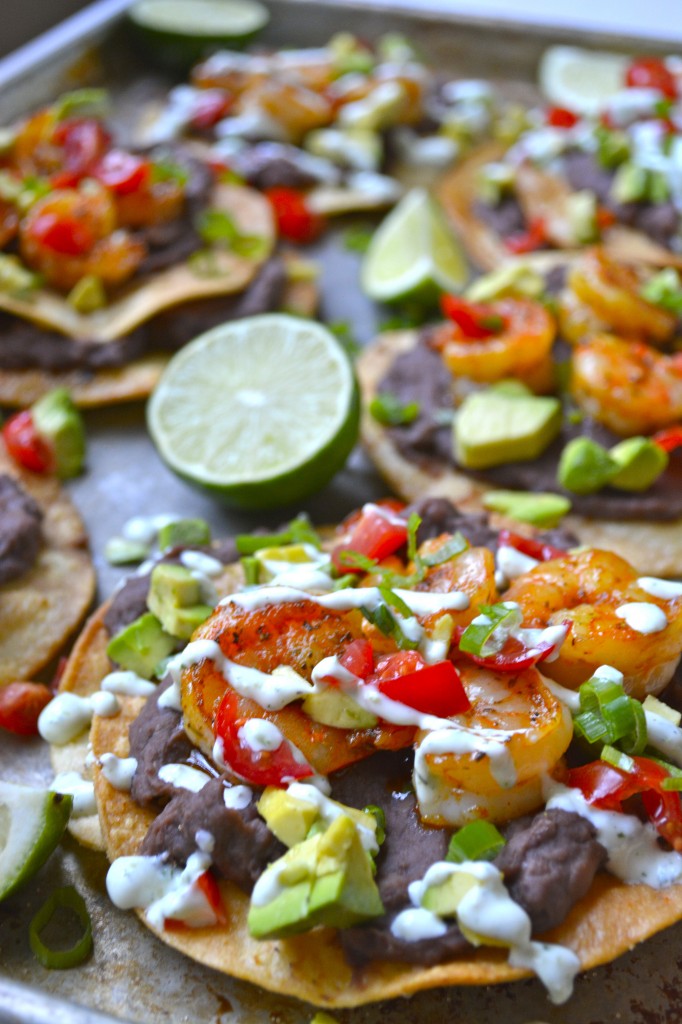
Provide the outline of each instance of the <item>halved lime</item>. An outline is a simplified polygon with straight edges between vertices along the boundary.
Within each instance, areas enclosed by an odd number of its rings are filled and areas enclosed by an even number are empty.
[[[322,487],[343,465],[358,436],[359,394],[349,359],[333,335],[319,323],[282,314],[267,314],[221,325],[195,339],[172,358],[151,397],[147,409],[148,426],[159,453],[170,468],[193,485],[208,490],[226,502],[250,509],[293,503]]]
[[[631,58],[620,54],[604,51],[589,51],[578,47],[564,46],[554,46],[547,49],[542,56],[538,71],[539,84],[547,99],[555,105],[567,108],[577,113],[597,114],[615,93],[624,88],[626,71]]]
[[[59,842],[68,822],[73,800],[71,796],[0,780],[0,900],[4,899],[32,877],[47,859]]]
[[[372,239],[361,268],[361,284],[367,295],[376,301],[393,302],[408,300],[431,302],[441,291],[461,291],[468,278],[467,266],[460,245],[450,229],[440,208],[425,189],[412,189],[400,202],[381,224]]]
[[[269,13],[266,7],[255,0],[156,0],[138,0],[129,10],[129,18],[140,40],[144,43],[155,60],[168,67],[183,68],[198,60],[209,51],[220,47],[239,48],[253,40],[269,21]]]

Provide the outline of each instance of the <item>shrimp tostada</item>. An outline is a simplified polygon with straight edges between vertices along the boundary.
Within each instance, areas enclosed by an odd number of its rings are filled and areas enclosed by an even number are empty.
[[[673,576],[682,574],[682,465],[679,454],[682,407],[682,364],[677,350],[677,306],[682,296],[679,278],[671,268],[659,272],[613,259],[605,249],[593,247],[571,258],[549,253],[506,264],[474,282],[465,297],[443,296],[444,323],[381,337],[365,350],[357,364],[365,401],[362,437],[380,471],[400,495],[410,501],[424,494],[443,495],[472,508],[486,507],[535,524],[557,521],[568,512],[567,525],[583,542],[615,550],[644,571]]]
[[[674,707],[657,698],[673,680],[682,649],[682,585],[642,576],[617,555],[596,549],[573,549],[575,538],[559,529],[527,539],[493,529],[484,515],[464,515],[444,499],[430,499],[410,509],[394,501],[366,505],[323,541],[302,517],[277,534],[244,535],[221,554],[173,549],[146,574],[133,577],[98,615],[72,658],[71,677],[97,696],[91,736],[96,795],[109,867],[107,890],[119,908],[133,909],[164,942],[205,964],[274,991],[328,1007],[353,1006],[443,985],[490,984],[537,973],[556,1003],[569,998],[576,972],[606,962],[682,916],[681,728]],[[63,693],[45,711],[41,731],[66,734],[73,727]],[[223,561],[237,556],[231,592],[217,603],[207,573],[223,574]]]
[[[601,239],[614,253],[630,255],[655,265],[679,265],[682,203],[677,165],[679,151],[682,80],[675,62],[647,58],[635,59],[625,75],[622,90],[606,98],[602,107],[583,113],[552,106],[527,111],[513,145],[489,144],[446,175],[440,184],[440,199],[459,229],[472,260],[482,269],[493,269],[512,255],[546,249],[577,249]]]
[[[136,152],[116,144],[101,109],[101,92],[85,90],[65,96],[49,107],[38,111],[7,133],[0,158],[0,400],[7,405],[28,405],[57,384],[68,388],[78,405],[96,405],[147,396],[171,352],[209,327],[230,318],[298,302],[305,282],[297,281],[287,295],[288,271],[280,258],[270,259],[276,234],[270,203],[254,189],[226,182],[181,143]],[[306,293],[302,312],[311,314],[315,307]]]
[[[55,657],[82,622],[93,600],[95,592],[95,574],[87,547],[87,535],[81,518],[56,478],[21,470],[7,452],[4,441],[0,441],[0,687],[19,680],[30,680]]]

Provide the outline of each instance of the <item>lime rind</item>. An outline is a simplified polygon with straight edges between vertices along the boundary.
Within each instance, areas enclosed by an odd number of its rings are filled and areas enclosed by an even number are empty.
[[[318,490],[342,467],[358,436],[359,398],[351,363],[334,337],[320,324],[280,314],[268,314],[216,327],[182,349],[170,362],[148,405],[149,430],[162,458],[176,473],[199,488],[206,489],[230,503],[256,508],[292,502]]]
[[[631,59],[624,55],[605,51],[590,51],[577,47],[559,45],[548,48],[542,56],[538,70],[538,79],[540,87],[549,101],[554,104],[582,114],[596,114],[603,110],[610,98],[624,87],[626,70]]]
[[[2,781],[0,785],[0,832],[4,838],[4,844],[0,850],[0,901],[9,896],[32,878],[57,846],[66,828],[74,800],[71,796]]]
[[[375,301],[394,302],[409,300],[432,300],[441,291],[460,291],[468,278],[467,265],[459,244],[446,222],[444,214],[425,189],[412,189],[382,223],[372,239],[361,269],[361,284],[366,294]]]

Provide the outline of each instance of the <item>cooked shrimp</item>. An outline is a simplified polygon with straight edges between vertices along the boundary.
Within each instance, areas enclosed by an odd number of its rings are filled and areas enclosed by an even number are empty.
[[[19,232],[21,253],[28,265],[42,274],[50,285],[62,290],[69,290],[86,275],[95,275],[106,285],[117,285],[128,279],[138,267],[146,252],[145,246],[124,231],[116,229],[116,211],[113,199],[107,190],[90,181],[87,188],[55,190],[33,205],[21,223]]]
[[[557,330],[552,316],[542,304],[527,299],[505,298],[489,304],[490,313],[501,318],[504,325],[501,331],[484,338],[465,338],[456,325],[445,324],[432,333],[432,346],[441,352],[444,362],[453,375],[467,377],[478,382],[487,383],[514,376],[526,382],[535,390],[550,390],[552,385],[552,371],[551,348]]]
[[[598,334],[574,349],[572,356],[571,391],[577,403],[583,410],[618,434],[626,436],[651,433],[682,420],[682,354],[664,355],[643,342],[630,341],[607,334]]]
[[[588,305],[595,314],[615,331],[626,336],[642,336],[652,341],[664,341],[670,338],[676,326],[676,319],[674,315],[647,301],[640,294],[642,279],[634,267],[614,261],[603,249],[597,247],[586,251],[569,272],[568,285],[578,298]]]
[[[458,669],[472,706],[469,711],[455,718],[456,727],[419,735],[415,766],[415,780],[422,819],[433,825],[460,825],[473,818],[486,817],[496,821],[508,820],[529,812],[542,804],[541,779],[543,774],[554,769],[570,743],[573,728],[570,715],[552,694],[534,667],[512,676],[465,664]]]
[[[167,222],[180,216],[185,202],[185,194],[183,186],[176,181],[169,180],[155,182],[129,193],[115,196],[118,222],[123,227],[145,227]]]
[[[415,590],[436,593],[448,593],[459,590],[469,597],[469,606],[466,610],[449,612],[456,627],[468,625],[477,614],[479,605],[495,603],[498,598],[495,580],[495,563],[494,556],[488,548],[477,547],[470,548],[453,558],[428,570],[423,582],[416,585]],[[449,536],[444,536],[424,542],[420,547],[419,553],[424,555],[437,550]],[[422,623],[428,630],[441,615],[437,613],[423,618]]]
[[[542,627],[570,622],[571,629],[555,661],[543,663],[542,671],[564,685],[577,689],[600,665],[609,665],[624,673],[626,691],[641,699],[648,693],[659,693],[672,676],[682,651],[682,599],[666,600],[652,596],[639,585],[636,570],[617,554],[597,549],[589,549],[540,564],[513,582],[505,595],[505,600],[517,602],[522,608],[524,627]],[[641,611],[652,619],[655,632],[646,632],[632,627],[627,620],[633,621],[624,607],[631,604],[642,605]]]
[[[325,609],[313,601],[301,600],[247,610],[234,603],[222,604],[194,635],[194,639],[216,640],[226,657],[238,664],[269,673],[284,664],[309,680],[314,666],[325,657],[339,654],[354,639],[362,635],[360,613],[341,613]],[[380,724],[370,729],[353,730],[336,728],[315,722],[302,711],[299,704],[293,703],[274,711],[267,711],[254,701],[234,693],[237,718],[264,718],[276,724],[284,736],[296,746],[318,773],[327,774],[381,749],[398,749],[411,744],[415,728]],[[205,753],[211,754],[215,740],[214,721],[221,700],[231,685],[211,660],[203,660],[184,671],[181,682],[182,702],[186,728]]]
[[[286,131],[291,141],[297,142],[309,131],[330,124],[333,114],[333,106],[326,97],[295,83],[273,80],[260,83],[245,91],[240,98],[238,110],[243,113],[254,109],[263,111],[270,117],[275,119]]]
[[[577,297],[576,293],[565,287],[558,298],[557,311],[558,328],[561,338],[572,344],[578,344],[591,335],[609,330],[609,326],[595,314],[591,307]]]

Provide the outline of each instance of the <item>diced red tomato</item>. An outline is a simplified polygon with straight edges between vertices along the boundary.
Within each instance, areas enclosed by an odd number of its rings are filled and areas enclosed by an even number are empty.
[[[659,91],[666,97],[673,99],[677,96],[677,83],[675,77],[660,58],[646,56],[635,59],[626,71],[626,83],[627,87],[644,88],[651,88]]]
[[[190,120],[191,126],[199,130],[207,129],[212,127],[227,114],[234,102],[232,97],[226,92],[222,93],[215,91],[207,91],[196,98],[194,108]]]
[[[499,534],[497,543],[501,546],[509,546],[539,561],[546,561],[567,556],[567,552],[544,542],[525,537],[507,529],[502,529]]]
[[[511,252],[515,254],[522,254],[534,251],[543,247],[547,242],[545,223],[542,218],[534,218],[529,224],[527,230],[510,236],[505,240],[506,248]]]
[[[573,111],[562,107],[555,106],[547,108],[546,117],[546,123],[552,127],[569,128],[573,127],[579,120],[578,116]]]
[[[310,210],[304,194],[294,189],[282,187],[276,187],[265,190],[265,194],[272,206],[277,224],[279,235],[286,240],[300,244],[307,244],[315,240],[323,231],[326,225],[324,218]]]
[[[470,652],[461,652],[466,658],[483,667],[500,672],[521,672],[545,660],[555,649],[555,645],[548,642],[542,642],[531,648],[526,647],[521,641],[514,637],[510,637],[506,642],[502,650],[494,654],[485,657],[476,655]]]
[[[36,473],[48,473],[53,470],[55,463],[54,452],[48,444],[37,432],[30,410],[25,410],[15,414],[8,419],[2,427],[2,434],[9,454],[18,464]]]
[[[599,233],[611,227],[616,223],[617,219],[615,214],[605,206],[599,205],[598,204],[596,212],[596,223]]]
[[[0,688],[0,728],[21,736],[32,736],[38,734],[37,723],[39,715],[44,708],[53,698],[53,693],[48,687],[42,684],[27,682],[15,682]]]
[[[459,329],[463,338],[473,340],[486,338],[500,333],[505,327],[505,319],[491,307],[486,305],[469,302],[457,296],[446,294],[441,297],[440,304],[443,315],[454,322]]]
[[[569,770],[567,780],[569,786],[580,789],[588,803],[606,810],[620,811],[625,800],[637,794],[642,794],[642,802],[649,818],[661,835],[678,850],[682,849],[682,805],[679,792],[665,790],[661,783],[670,776],[666,768],[647,758],[634,756],[635,772],[627,773],[603,761],[597,761]]]
[[[217,925],[226,925],[227,917],[218,882],[210,871],[206,871],[195,880],[194,884],[202,892],[214,913]],[[190,926],[182,920],[174,918],[165,918],[163,927],[170,932],[182,932],[191,930]]]
[[[119,195],[127,195],[137,191],[146,185],[149,179],[151,171],[151,166],[149,161],[124,150],[113,149],[105,154],[93,170],[93,176],[112,191]]]
[[[274,751],[258,751],[242,743],[239,734],[247,719],[237,717],[238,697],[232,689],[228,688],[223,697],[217,712],[214,725],[216,737],[223,741],[223,759],[238,776],[253,784],[265,786],[272,785],[284,788],[291,780],[306,778],[314,774],[312,769],[308,764],[296,762],[288,742],[284,740]]]
[[[63,163],[65,172],[69,172],[77,181],[88,172],[95,163],[106,151],[110,143],[110,136],[100,121],[93,118],[74,118],[59,122],[53,134],[53,141],[63,148]]]
[[[408,532],[406,520],[386,506],[370,505],[364,508],[362,514],[353,527],[349,535],[332,549],[332,561],[337,570],[344,572],[362,571],[344,559],[343,552],[350,551],[363,555],[368,558],[380,561],[397,551],[406,544]]]
[[[417,652],[409,651],[383,657],[378,663],[376,670],[368,680],[378,688],[380,692],[392,700],[398,701],[423,713],[445,718],[462,713],[470,708],[470,703],[458,673],[452,662],[446,660],[435,664],[427,665]]]
[[[339,659],[342,666],[359,678],[366,679],[372,672],[374,668],[374,662],[373,649],[371,644],[367,639],[358,638],[350,643]]]
[[[669,453],[682,446],[682,425],[677,425],[672,427],[666,428],[656,433],[652,436],[651,440],[665,451]]]
[[[32,238],[38,243],[56,253],[67,256],[79,256],[83,255],[91,250],[95,240],[91,230],[86,224],[76,218],[61,216],[51,212],[46,212],[38,215],[32,222],[29,229]]]

